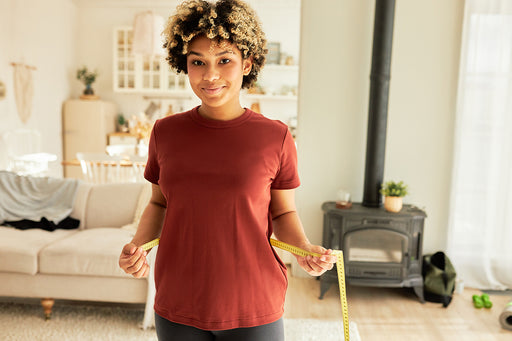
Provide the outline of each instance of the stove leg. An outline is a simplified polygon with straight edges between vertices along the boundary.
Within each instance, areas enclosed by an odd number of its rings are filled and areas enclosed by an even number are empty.
[[[323,298],[325,294],[329,289],[331,285],[331,283],[330,282],[326,280],[320,279],[321,285],[321,292],[319,298],[319,299],[323,299]]]

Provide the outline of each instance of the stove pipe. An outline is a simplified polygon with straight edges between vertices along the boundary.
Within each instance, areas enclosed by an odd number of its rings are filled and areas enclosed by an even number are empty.
[[[370,92],[367,140],[366,159],[363,202],[363,206],[370,207],[380,207],[382,204],[381,194],[379,192],[383,180],[385,152],[389,87],[394,16],[395,0],[376,0],[375,8],[374,29],[371,72],[370,79]]]

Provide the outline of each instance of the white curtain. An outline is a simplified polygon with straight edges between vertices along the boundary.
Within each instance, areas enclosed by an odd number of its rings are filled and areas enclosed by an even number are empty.
[[[512,0],[466,0],[460,64],[454,147],[454,164],[451,193],[451,204],[447,251],[456,268],[458,274],[467,286],[482,289],[501,289],[512,288]]]

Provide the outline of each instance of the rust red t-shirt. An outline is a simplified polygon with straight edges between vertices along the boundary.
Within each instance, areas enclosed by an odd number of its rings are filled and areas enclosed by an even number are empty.
[[[273,229],[269,211],[270,189],[292,189],[299,186],[295,145],[287,126],[281,122],[272,120],[247,109],[240,117],[227,121],[212,120],[201,116],[195,108],[190,111],[156,121],[151,135],[148,160],[145,172],[146,180],[159,185],[168,203],[155,268],[156,295],[155,310],[159,315],[174,322],[208,330],[220,330],[255,326],[273,322],[282,317],[287,281],[286,269],[268,241]]]

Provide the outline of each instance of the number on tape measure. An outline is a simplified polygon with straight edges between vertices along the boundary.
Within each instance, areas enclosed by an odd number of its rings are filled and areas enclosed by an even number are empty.
[[[336,263],[337,269],[337,273],[340,295],[341,305],[343,317],[344,340],[349,341],[349,324],[347,300],[346,296],[345,277],[344,269],[343,252],[339,250],[333,250],[333,255],[335,255],[337,259]],[[271,245],[303,257],[310,255],[317,257],[321,257],[319,253],[310,252],[272,238],[270,240]],[[159,238],[158,238],[142,245],[142,248],[146,251],[158,245],[160,240]]]

